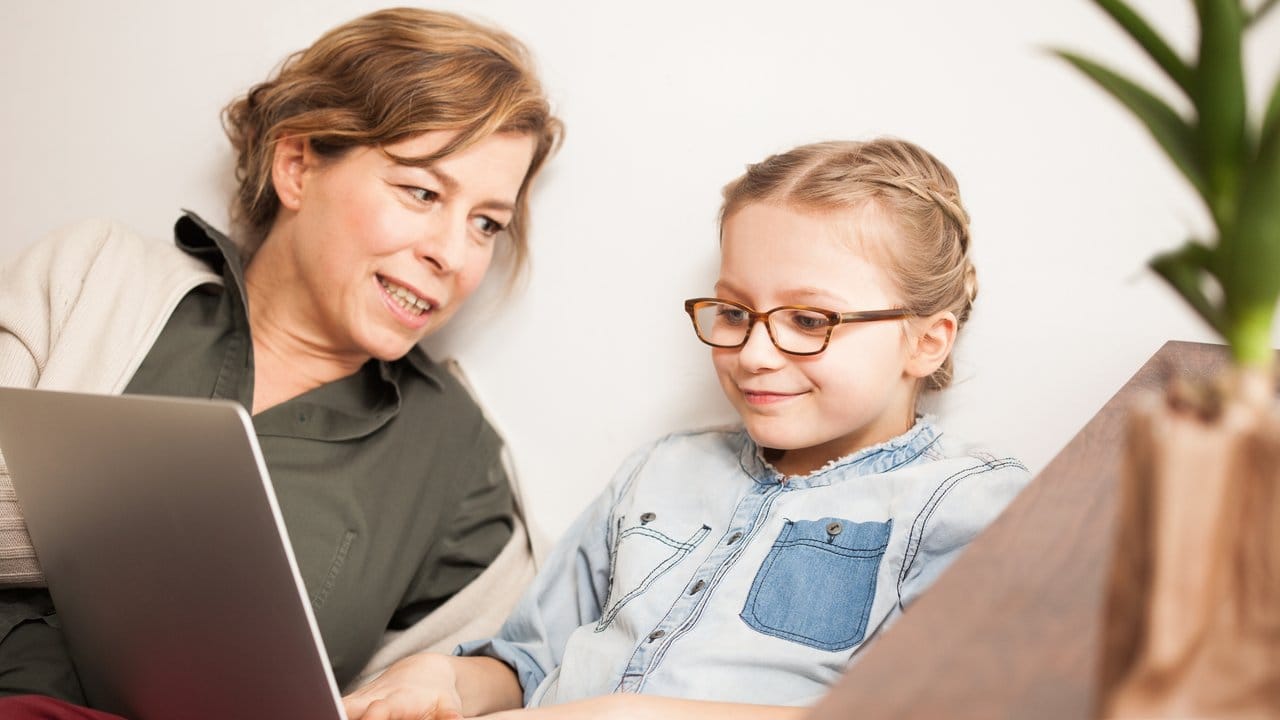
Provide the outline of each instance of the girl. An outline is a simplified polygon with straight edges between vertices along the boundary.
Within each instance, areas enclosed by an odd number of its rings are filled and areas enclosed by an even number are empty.
[[[722,264],[714,296],[685,302],[697,336],[708,345],[723,390],[743,420],[743,427],[673,434],[634,454],[566,535],[497,637],[463,644],[455,657],[420,655],[406,659],[345,701],[352,718],[472,716],[525,705],[543,717],[792,717],[821,695],[872,637],[890,625],[1030,479],[1022,463],[964,445],[915,412],[921,390],[942,390],[951,378],[950,352],[976,295],[975,273],[969,257],[968,220],[952,173],[929,153],[905,141],[811,144],[763,160],[725,188],[721,217]]]

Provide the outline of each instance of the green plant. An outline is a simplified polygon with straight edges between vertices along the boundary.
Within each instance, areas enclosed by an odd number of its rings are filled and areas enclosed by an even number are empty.
[[[1270,334],[1280,292],[1280,80],[1274,85],[1259,127],[1250,124],[1241,51],[1245,32],[1277,4],[1277,0],[1264,0],[1252,12],[1239,0],[1195,0],[1200,32],[1198,57],[1194,63],[1185,62],[1140,15],[1120,0],[1095,0],[1145,51],[1191,101],[1194,116],[1185,118],[1159,97],[1129,79],[1075,53],[1056,51],[1135,114],[1205,202],[1217,232],[1217,239],[1192,239],[1179,249],[1153,258],[1149,263],[1229,344],[1236,364],[1246,368],[1269,368],[1272,361]],[[1222,292],[1206,292],[1210,277]]]

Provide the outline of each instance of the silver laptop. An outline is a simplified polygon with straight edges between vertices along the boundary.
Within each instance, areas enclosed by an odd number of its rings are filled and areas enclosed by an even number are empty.
[[[96,707],[139,720],[255,718],[325,720],[344,719],[339,695],[248,414],[234,402],[138,396],[111,396],[0,388],[0,450],[7,464],[87,698]]]

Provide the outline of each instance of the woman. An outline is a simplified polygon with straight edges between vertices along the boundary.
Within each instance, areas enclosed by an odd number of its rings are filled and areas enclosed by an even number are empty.
[[[346,686],[369,660],[386,630],[407,627],[430,613],[475,578],[512,537],[514,499],[500,460],[500,440],[457,380],[420,350],[417,342],[446,323],[484,278],[497,242],[510,241],[518,268],[526,252],[529,186],[562,136],[522,45],[506,33],[448,14],[413,8],[375,12],[335,28],[225,110],[225,127],[238,156],[232,240],[188,212],[175,225],[175,244],[147,241],[110,222],[76,225],[33,247],[0,270],[0,384],[40,388],[230,398],[249,408],[337,680]],[[0,541],[0,692],[49,695],[84,702],[24,531]],[[22,527],[4,466],[0,461],[0,527]]]

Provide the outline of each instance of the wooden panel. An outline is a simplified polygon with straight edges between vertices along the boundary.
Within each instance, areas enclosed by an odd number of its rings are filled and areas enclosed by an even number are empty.
[[[868,650],[809,716],[813,720],[843,720],[847,718],[993,718],[1082,719],[1092,715],[1101,602],[1114,514],[1113,496],[1122,459],[1126,409],[1137,397],[1160,391],[1169,376],[1208,378],[1229,361],[1225,346],[1169,341],[1108,402],[918,602]],[[1070,376],[1047,380],[1070,384]]]

